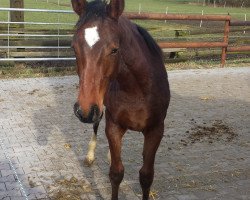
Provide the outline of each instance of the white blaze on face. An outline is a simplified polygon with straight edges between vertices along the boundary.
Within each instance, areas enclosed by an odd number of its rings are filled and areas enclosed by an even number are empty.
[[[100,39],[98,31],[96,26],[91,28],[86,28],[85,31],[85,39],[90,48],[92,48]]]

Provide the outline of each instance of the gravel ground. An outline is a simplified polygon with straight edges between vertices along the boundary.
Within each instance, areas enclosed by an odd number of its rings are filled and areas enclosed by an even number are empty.
[[[155,179],[151,199],[174,200],[217,199],[234,200],[239,199],[246,200],[250,199],[250,76],[250,67],[234,68],[199,70],[171,71],[169,75],[172,94],[172,98],[165,125],[165,134],[157,155],[155,167]],[[73,106],[77,93],[77,76],[72,76],[56,78],[40,78],[5,80],[0,80],[0,199],[12,200],[17,199],[90,199],[110,199],[110,184],[108,178],[108,171],[109,167],[106,157],[108,147],[104,132],[104,119],[101,123],[99,130],[96,159],[92,167],[84,166],[83,162],[92,132],[91,126],[80,123],[73,113]],[[123,159],[125,167],[125,174],[120,193],[120,199],[140,199],[141,193],[138,178],[138,172],[142,164],[142,134],[128,131],[124,138],[123,151]]]

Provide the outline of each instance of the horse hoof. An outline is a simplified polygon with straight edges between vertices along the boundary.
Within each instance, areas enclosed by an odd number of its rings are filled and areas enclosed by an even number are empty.
[[[86,157],[84,161],[84,164],[87,166],[91,166],[93,163],[95,161]]]

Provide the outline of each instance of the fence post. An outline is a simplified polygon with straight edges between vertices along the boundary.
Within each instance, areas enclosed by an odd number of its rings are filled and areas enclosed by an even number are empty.
[[[10,21],[13,22],[24,22],[24,12],[20,11],[11,11],[10,14]],[[22,0],[10,0],[10,8],[24,8],[24,1]],[[24,26],[24,24],[20,24],[18,25],[16,24],[13,26],[23,28]]]
[[[8,11],[8,28],[7,26],[8,31],[7,31],[8,33],[8,37],[7,42],[8,40],[7,44],[8,42],[8,49],[7,56],[9,59],[10,55],[10,11]]]
[[[58,55],[58,59],[60,56],[60,24],[59,26],[60,20],[60,15],[58,12],[57,18],[58,16],[57,23],[58,23],[57,27],[58,31],[57,29],[58,36],[57,40],[58,46],[58,53],[57,51]],[[58,0],[58,8],[60,4],[60,0]]]
[[[166,7],[166,12],[165,12],[167,16],[168,12],[168,7]],[[167,21],[168,20],[165,20],[165,24]]]
[[[247,15],[245,13],[245,21],[247,21]],[[244,34],[246,34],[246,31],[244,29]]]
[[[58,15],[58,21],[57,19],[58,25],[57,24],[58,28],[57,26],[58,31],[57,29],[58,36],[57,41],[58,49],[56,50],[58,50],[57,54],[58,52],[58,59],[60,56],[60,29],[59,25],[60,27],[59,22],[60,22],[59,17],[59,12]]]
[[[222,50],[221,62],[221,66],[223,67],[225,66],[226,58],[228,44],[229,36],[230,24],[230,20],[226,20],[228,21],[225,21],[224,34],[223,42],[227,43],[227,47],[223,47]]]
[[[203,21],[201,19],[200,25],[200,29],[202,27]],[[204,11],[202,9],[202,15],[204,15]]]

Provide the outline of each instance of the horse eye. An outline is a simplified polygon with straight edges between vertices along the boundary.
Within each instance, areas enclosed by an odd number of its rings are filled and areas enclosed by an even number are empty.
[[[118,51],[117,47],[116,49],[115,47],[113,50],[112,48],[111,54],[116,54]]]

